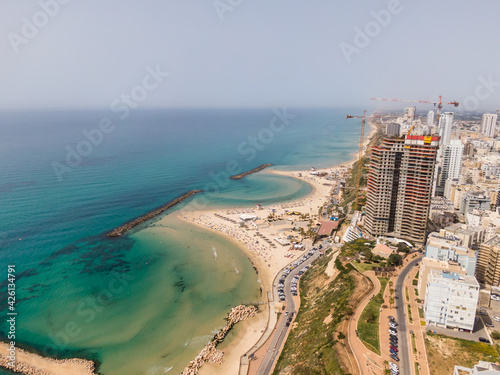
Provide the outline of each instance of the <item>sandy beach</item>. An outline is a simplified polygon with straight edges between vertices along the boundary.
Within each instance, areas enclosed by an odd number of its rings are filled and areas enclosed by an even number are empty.
[[[200,371],[200,375],[237,374],[239,370],[241,357],[251,349],[260,339],[268,326],[269,312],[267,301],[267,292],[271,290],[273,281],[277,274],[292,261],[301,257],[305,252],[305,248],[311,244],[311,240],[301,241],[305,246],[303,250],[294,248],[290,245],[283,246],[278,240],[283,240],[289,235],[301,238],[293,229],[292,222],[300,221],[304,222],[309,219],[300,219],[300,215],[287,215],[287,212],[294,211],[308,217],[313,217],[317,216],[319,208],[323,206],[331,194],[335,182],[311,174],[311,171],[289,171],[268,170],[259,173],[270,173],[299,179],[311,185],[313,190],[308,196],[296,201],[252,208],[247,207],[190,211],[189,207],[178,214],[179,219],[201,226],[228,238],[241,248],[256,268],[262,285],[264,303],[259,314],[250,320],[240,323],[237,336],[228,342],[223,344],[224,352],[224,361],[222,365],[212,364],[205,364]],[[337,166],[315,170],[315,172],[324,172],[329,174],[338,172],[342,179],[346,177],[347,171],[358,158],[358,152],[355,152],[352,159]],[[244,215],[257,216],[256,220],[244,227],[238,225]],[[377,130],[376,126],[370,123],[370,131],[364,143],[364,151]],[[281,219],[268,223],[267,218],[272,215]],[[313,218],[314,224],[318,221]]]

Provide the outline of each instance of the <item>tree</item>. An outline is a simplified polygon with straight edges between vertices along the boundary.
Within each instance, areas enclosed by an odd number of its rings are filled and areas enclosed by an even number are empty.
[[[500,332],[496,331],[493,331],[490,336],[491,336],[491,338],[495,340],[499,340],[500,338]]]
[[[390,266],[392,265],[397,266],[402,264],[402,259],[401,255],[397,254],[391,254],[388,259],[387,261],[387,265]]]

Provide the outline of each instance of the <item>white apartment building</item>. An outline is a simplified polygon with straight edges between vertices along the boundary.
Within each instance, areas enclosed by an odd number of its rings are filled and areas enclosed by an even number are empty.
[[[426,125],[431,126],[435,125],[434,124],[434,120],[435,112],[431,110],[431,111],[428,112],[427,118]]]
[[[490,138],[494,138],[496,127],[497,118],[497,114],[483,114],[481,128],[481,133],[486,136]]]
[[[444,150],[442,154],[442,166],[439,179],[439,182],[436,187],[436,195],[442,196],[444,193],[446,181],[448,179],[457,179],[460,175],[464,147],[460,140],[450,140],[448,144],[442,146]]]
[[[440,116],[439,123],[439,133],[441,137],[441,144],[444,146],[450,143],[451,134],[453,122],[453,118],[454,114],[453,112],[446,112]]]
[[[429,273],[425,295],[424,308],[426,324],[449,328],[457,328],[473,332],[476,312],[479,296],[479,284],[474,276],[462,275],[452,272],[433,270]]]

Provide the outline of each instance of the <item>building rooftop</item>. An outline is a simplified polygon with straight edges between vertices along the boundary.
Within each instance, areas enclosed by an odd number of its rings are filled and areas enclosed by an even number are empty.
[[[431,270],[430,273],[435,281],[436,280],[442,279],[454,281],[454,282],[467,285],[472,286],[479,288],[479,284],[474,276],[466,275],[460,275],[457,273],[444,270]]]

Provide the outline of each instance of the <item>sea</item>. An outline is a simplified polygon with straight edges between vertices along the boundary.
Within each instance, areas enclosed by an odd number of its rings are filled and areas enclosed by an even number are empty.
[[[234,181],[226,177],[271,162],[276,169],[295,170],[328,167],[351,159],[359,144],[360,120],[344,118],[354,109],[326,108],[279,108],[246,109],[135,109],[122,119],[109,110],[87,110],[0,112],[0,288],[0,338],[6,340],[10,328],[8,312],[17,312],[14,330],[16,346],[57,358],[86,357],[99,363],[99,373],[106,375],[124,375],[180,373],[225,323],[224,318],[233,306],[262,301],[259,276],[240,248],[224,238],[176,218],[176,210],[219,207],[264,205],[298,199],[310,193],[312,187],[298,180],[262,172]],[[149,228],[160,225],[155,218],[117,239],[105,235],[116,227],[162,205],[192,189],[204,189],[202,193],[188,200],[162,216],[167,235],[158,236]],[[8,304],[8,266],[15,277],[15,304]]]

